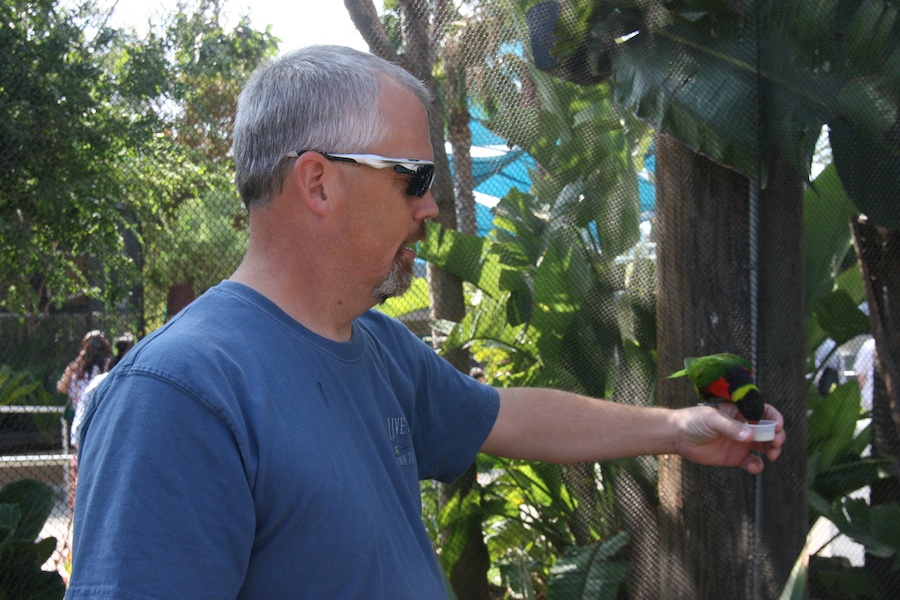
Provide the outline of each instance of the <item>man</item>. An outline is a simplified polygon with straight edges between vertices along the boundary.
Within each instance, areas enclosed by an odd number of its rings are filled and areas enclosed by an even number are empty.
[[[246,257],[230,279],[213,288],[133,349],[99,390],[83,428],[81,448],[83,466],[75,519],[74,562],[69,598],[444,598],[436,559],[420,518],[419,479],[451,481],[463,473],[480,450],[512,457],[568,463],[651,453],[677,453],[701,463],[742,467],[756,474],[764,465],[750,450],[762,450],[774,461],[784,441],[781,415],[769,407],[767,416],[780,422],[774,443],[753,445],[742,423],[708,407],[673,410],[625,406],[548,389],[493,389],[450,367],[401,324],[370,309],[383,299],[403,293],[412,281],[413,244],[424,237],[424,222],[439,213],[429,189],[433,170],[425,87],[405,71],[371,55],[340,47],[314,47],[288,54],[256,71],[239,98],[234,137],[238,189],[249,210],[250,238]]]

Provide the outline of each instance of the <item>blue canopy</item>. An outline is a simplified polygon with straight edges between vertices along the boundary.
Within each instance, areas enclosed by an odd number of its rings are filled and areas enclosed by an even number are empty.
[[[475,191],[498,199],[503,197],[514,187],[526,193],[531,187],[530,170],[534,168],[536,162],[523,149],[509,146],[506,140],[487,129],[481,120],[473,118],[470,123],[472,142],[470,153]],[[449,154],[451,170],[453,169],[453,157]]]
[[[472,145],[470,151],[475,191],[498,200],[514,188],[527,193],[531,187],[531,172],[536,166],[534,159],[523,149],[510,146],[507,141],[487,128],[481,119],[474,115],[470,122]],[[652,145],[644,159],[644,171],[637,175],[642,220],[650,218],[655,207],[655,150]],[[476,200],[476,222],[478,235],[486,236],[492,228],[493,217],[490,207],[494,204]],[[453,168],[453,158],[448,149],[451,172]],[[472,114],[477,115],[477,109],[472,108]]]

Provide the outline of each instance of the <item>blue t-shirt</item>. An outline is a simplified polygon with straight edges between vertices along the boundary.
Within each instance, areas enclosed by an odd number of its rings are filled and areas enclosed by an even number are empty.
[[[227,281],[213,288],[129,352],[96,393],[83,426],[75,515],[73,572],[67,598],[246,598],[273,600],[284,598],[443,598],[445,594],[431,544],[421,520],[420,479],[454,480],[468,468],[492,427],[500,405],[496,391],[455,370],[400,323],[372,310],[354,322],[351,342],[337,343],[306,330],[263,296],[242,285]]]

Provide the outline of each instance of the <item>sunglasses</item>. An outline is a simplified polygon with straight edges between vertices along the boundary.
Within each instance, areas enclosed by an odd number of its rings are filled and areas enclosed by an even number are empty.
[[[371,154],[357,154],[329,153],[318,151],[323,156],[329,160],[356,163],[378,169],[391,168],[398,173],[411,176],[411,180],[405,194],[422,198],[432,185],[434,174],[434,163],[429,160],[392,158]],[[302,154],[312,150],[304,150],[290,153],[286,157],[297,158]]]

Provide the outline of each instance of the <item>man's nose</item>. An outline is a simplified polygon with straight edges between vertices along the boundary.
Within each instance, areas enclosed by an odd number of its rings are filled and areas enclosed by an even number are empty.
[[[418,220],[435,219],[439,214],[439,210],[431,190],[428,190],[417,203],[416,208],[416,219]]]

